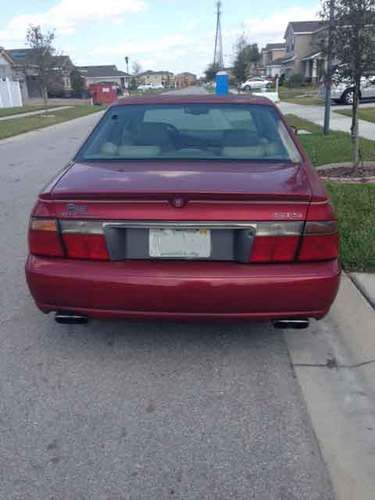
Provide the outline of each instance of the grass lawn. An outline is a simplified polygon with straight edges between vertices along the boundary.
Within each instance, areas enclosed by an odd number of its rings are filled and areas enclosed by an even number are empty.
[[[363,107],[365,108],[360,108],[358,113],[359,119],[360,119],[371,122],[375,122],[375,107],[367,107],[369,108]],[[343,115],[351,117],[352,115],[352,111],[353,110],[349,109],[348,110],[344,110],[334,111],[335,113],[339,113]]]
[[[375,185],[341,184],[327,182],[327,187],[334,205],[336,214],[338,220],[341,237],[341,254],[343,266],[345,270],[358,271],[375,271]]]
[[[341,237],[341,255],[344,269],[350,271],[375,271],[375,185],[353,184],[343,184],[327,182],[327,188],[333,202],[338,220]],[[342,132],[332,132],[327,136],[323,135],[321,127],[310,122],[299,118],[293,115],[286,115],[287,121],[298,128],[311,131],[312,135],[300,135],[301,141],[315,166],[337,162],[351,161],[351,142],[349,134]],[[361,139],[362,152],[364,160],[375,160],[375,141]]]
[[[309,121],[300,118],[294,115],[285,115],[288,123],[295,126],[299,129],[304,129],[313,132],[309,135],[305,135],[301,134],[299,137],[306,151],[309,155],[312,162],[315,166],[332,163],[341,162],[347,162],[351,161],[351,139],[349,133],[335,131],[326,136],[323,135],[321,127]],[[366,139],[360,139],[362,157],[364,161],[375,160],[375,141],[371,141]]]
[[[279,89],[279,96],[282,102],[284,101],[296,104],[307,105],[317,105],[321,106],[324,104],[323,100],[319,97],[317,93],[317,89],[313,87],[289,88],[282,85]]]
[[[36,111],[39,111],[44,109],[44,105],[27,105],[25,106],[20,107],[4,108],[0,108],[0,117],[9,116],[25,113]],[[47,107],[60,107],[56,105],[51,106],[51,105]]]
[[[80,105],[54,112],[50,112],[47,116],[41,115],[34,115],[32,116],[0,121],[0,139],[2,139],[20,134],[26,132],[56,124],[76,118],[94,113],[103,109],[105,107],[85,105]]]

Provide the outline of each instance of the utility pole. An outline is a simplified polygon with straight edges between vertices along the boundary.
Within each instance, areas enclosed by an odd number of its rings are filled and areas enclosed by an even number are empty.
[[[327,66],[327,76],[325,84],[325,101],[324,122],[324,126],[323,131],[324,135],[328,135],[330,130],[331,87],[332,83],[332,71],[333,49],[333,39],[334,17],[335,0],[330,0],[329,13],[328,41]]]
[[[129,75],[129,65],[128,67],[129,63],[129,57],[127,56],[125,56],[126,70],[126,71]]]
[[[221,1],[218,1],[216,5],[217,7],[217,11],[216,30],[215,41],[214,58],[213,63],[217,65],[219,69],[223,69],[224,65],[223,50],[222,38],[221,25],[221,13],[222,15],[221,6]]]

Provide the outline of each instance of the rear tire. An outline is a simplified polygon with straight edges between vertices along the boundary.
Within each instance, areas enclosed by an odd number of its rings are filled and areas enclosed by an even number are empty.
[[[250,92],[251,90],[251,86],[250,85],[246,85],[244,88],[244,90]]]

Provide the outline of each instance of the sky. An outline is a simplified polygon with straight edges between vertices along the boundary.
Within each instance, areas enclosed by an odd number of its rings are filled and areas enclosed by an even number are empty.
[[[201,75],[213,58],[216,19],[215,14],[215,0],[0,0],[0,45],[6,49],[24,47],[27,27],[31,24],[41,25],[43,30],[55,30],[55,47],[61,53],[69,55],[75,65],[116,64],[119,69],[126,70],[124,58],[129,56],[129,70],[135,60],[139,62],[143,70],[168,70],[175,73],[188,71]],[[230,65],[233,59],[233,47],[237,38],[244,33],[251,44],[257,42],[261,47],[270,42],[282,42],[288,21],[309,20],[316,19],[319,8],[319,0],[283,0],[281,8],[281,0],[263,0],[255,2],[248,0],[222,0],[222,28],[225,65]]]

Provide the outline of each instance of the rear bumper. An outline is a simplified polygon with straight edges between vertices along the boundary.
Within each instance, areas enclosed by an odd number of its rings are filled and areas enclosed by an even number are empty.
[[[311,317],[319,319],[327,313],[336,295],[340,277],[340,267],[337,260],[311,264],[288,264],[250,265],[233,263],[205,262],[157,261],[93,262],[29,256],[26,265],[26,275],[30,290],[38,307],[44,312],[60,310],[78,313],[93,317],[161,318],[180,319],[261,319]]]

